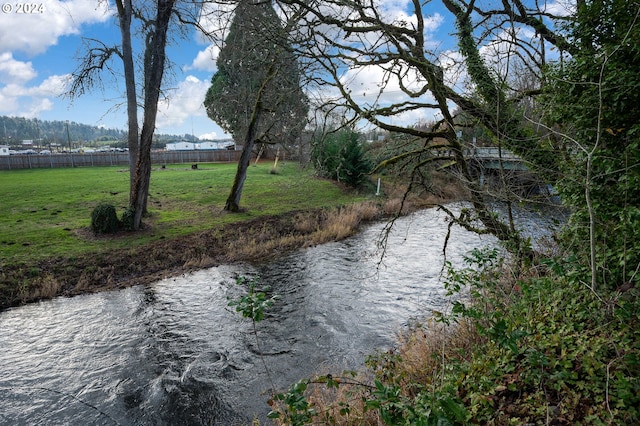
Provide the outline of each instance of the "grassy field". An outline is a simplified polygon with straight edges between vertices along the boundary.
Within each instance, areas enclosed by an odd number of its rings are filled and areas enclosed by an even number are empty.
[[[237,164],[199,164],[195,171],[188,165],[170,165],[165,169],[155,168],[152,173],[148,206],[150,214],[144,221],[148,228],[145,232],[112,239],[88,239],[91,210],[102,201],[113,204],[121,215],[128,203],[128,171],[120,167],[20,170],[0,172],[0,261],[5,264],[27,263],[61,256],[71,258],[78,255],[146,244],[154,240],[166,239],[249,219],[291,211],[346,204],[359,200],[328,181],[315,179],[308,170],[303,170],[295,163],[279,164],[277,174],[271,174],[271,162],[250,166],[240,205],[248,211],[237,214],[228,214],[222,210],[231,187]]]

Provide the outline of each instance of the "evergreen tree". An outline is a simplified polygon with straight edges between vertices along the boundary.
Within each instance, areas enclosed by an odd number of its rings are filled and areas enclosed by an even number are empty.
[[[212,78],[212,84],[206,95],[204,103],[208,116],[233,136],[236,143],[243,145],[243,155],[240,161],[233,188],[225,209],[232,211],[237,211],[249,157],[254,143],[279,143],[290,144],[298,138],[304,127],[308,110],[308,100],[300,85],[301,75],[298,63],[290,48],[286,31],[270,2],[242,0],[237,4],[228,35],[217,59],[217,71]]]
[[[330,179],[342,182],[352,187],[357,187],[366,183],[368,176],[372,168],[372,164],[366,157],[360,142],[360,135],[356,132],[352,130],[341,130],[341,131],[327,135],[322,140],[317,142],[312,156],[317,169],[326,177]]]
[[[280,20],[270,2],[242,0],[237,5],[228,35],[217,59],[217,71],[212,78],[212,83],[204,102],[209,117],[230,133],[238,143],[242,143],[245,136],[260,87],[268,80],[260,99],[262,107],[261,122],[258,127],[258,141],[268,143],[289,142],[298,138],[304,127],[308,111],[308,100],[300,85],[301,75],[298,63],[289,46],[286,33]],[[271,68],[273,76],[268,75]]]

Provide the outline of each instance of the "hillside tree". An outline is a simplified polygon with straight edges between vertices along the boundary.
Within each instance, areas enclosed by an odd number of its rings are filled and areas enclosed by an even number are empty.
[[[237,4],[228,34],[217,58],[217,71],[213,76],[204,103],[208,116],[233,136],[236,143],[243,146],[242,152],[234,182],[224,210],[239,212],[241,195],[252,150],[256,143],[269,144],[291,144],[298,139],[304,128],[308,111],[308,100],[301,86],[301,75],[299,65],[288,41],[288,28],[278,16],[269,1],[240,0]]]

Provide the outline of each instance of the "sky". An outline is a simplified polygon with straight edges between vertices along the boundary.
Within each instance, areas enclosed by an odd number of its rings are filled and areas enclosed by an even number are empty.
[[[126,129],[126,109],[124,103],[124,84],[122,79],[105,78],[103,87],[98,87],[73,100],[63,94],[67,91],[70,74],[78,67],[78,59],[87,38],[97,39],[107,44],[119,44],[120,34],[114,15],[113,0],[44,0],[27,4],[3,0],[0,5],[0,115],[15,116],[48,120],[68,120],[91,125],[122,129]],[[229,137],[219,126],[207,117],[202,102],[216,68],[214,63],[219,50],[194,29],[188,29],[182,38],[174,40],[167,48],[167,54],[173,66],[165,78],[165,98],[159,106],[156,131],[165,134],[193,134],[203,139],[221,139]],[[453,17],[443,10],[435,9],[427,32],[433,45],[439,45],[454,32]],[[382,74],[374,69],[359,70],[358,76],[352,76],[354,86],[359,88],[364,96],[372,91]],[[408,0],[380,0],[389,16],[404,16]],[[412,116],[406,116],[404,120],[416,122],[427,119],[419,112]],[[113,62],[114,71],[121,73],[121,62]],[[394,96],[391,89],[387,95]]]
[[[80,123],[111,128],[126,129],[126,108],[124,104],[124,80],[105,78],[103,88],[98,87],[73,100],[64,95],[71,74],[78,66],[78,58],[84,44],[82,38],[95,38],[107,43],[119,44],[120,35],[112,8],[113,2],[94,0],[46,0],[33,3],[39,6],[35,11],[18,10],[18,3],[0,2],[0,111],[0,115],[51,120],[68,120]],[[188,133],[207,139],[220,139],[228,137],[217,125],[206,116],[202,103],[215,69],[215,59],[209,45],[194,31],[168,46],[167,53],[174,66],[166,76],[167,98],[160,104],[156,132],[179,135]],[[121,62],[113,62],[114,69],[120,74]]]

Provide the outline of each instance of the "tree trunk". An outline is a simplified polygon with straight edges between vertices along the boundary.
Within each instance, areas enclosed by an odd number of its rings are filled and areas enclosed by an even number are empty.
[[[154,23],[154,33],[148,37],[145,53],[144,72],[144,110],[143,121],[138,158],[136,164],[134,186],[131,198],[131,204],[134,210],[133,230],[139,230],[141,226],[142,215],[146,211],[146,207],[151,171],[151,146],[155,129],[157,110],[165,64],[165,51],[168,27],[172,12],[174,0],[158,0],[157,18]]]
[[[135,78],[135,74],[131,36],[132,7],[131,0],[117,0],[116,2],[122,39],[122,58],[124,70],[127,106],[128,128],[129,167],[130,171],[130,205],[134,202],[133,194],[134,190],[135,170],[138,157],[138,133],[137,102]]]
[[[250,160],[251,154],[257,133],[261,112],[260,102],[257,102],[256,107],[253,112],[247,131],[241,155],[231,191],[226,203],[224,210],[232,212],[240,212],[240,200],[244,183],[246,179],[246,175]]]
[[[275,64],[273,61],[269,66],[266,77],[258,91],[245,137],[243,149],[232,188],[226,203],[224,210],[232,212],[240,212],[239,204],[246,175],[247,169],[249,165],[251,152],[253,148],[257,134],[260,117],[262,113],[262,97],[266,87],[275,74]]]

